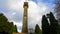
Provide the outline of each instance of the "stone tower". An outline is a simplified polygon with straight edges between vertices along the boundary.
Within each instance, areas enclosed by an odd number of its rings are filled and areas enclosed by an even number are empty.
[[[28,2],[24,2],[24,7],[23,5],[24,10],[23,21],[22,32],[24,34],[28,34]]]

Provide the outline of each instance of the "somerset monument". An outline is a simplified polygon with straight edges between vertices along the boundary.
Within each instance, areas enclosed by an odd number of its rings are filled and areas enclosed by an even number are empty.
[[[28,34],[28,2],[24,2],[23,9],[24,7],[24,11],[23,20],[22,32],[22,34]]]
[[[28,4],[27,0],[26,1],[26,3],[25,1],[23,7],[24,9],[23,20],[22,32],[20,33],[12,33],[15,34],[28,34]]]

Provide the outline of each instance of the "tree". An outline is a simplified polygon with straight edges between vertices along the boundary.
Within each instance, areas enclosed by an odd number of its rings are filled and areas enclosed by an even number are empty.
[[[47,15],[49,19],[50,23],[50,34],[57,34],[57,30],[59,25],[58,26],[58,22],[55,18],[52,12],[49,12],[51,13]]]
[[[17,26],[15,24],[13,27],[13,32],[17,32]]]
[[[9,22],[8,19],[3,15],[5,14],[0,13],[0,34],[3,33],[1,34],[9,33],[7,34],[12,34],[14,32],[13,29],[15,29],[15,33],[16,31],[17,33],[17,29],[16,25],[13,24],[13,22]],[[13,28],[13,27],[14,27],[15,28]]]
[[[50,30],[49,27],[50,27],[47,19],[45,15],[43,15],[42,20],[42,34],[50,34]]]
[[[57,30],[57,34],[60,34],[60,25]]]
[[[9,29],[5,27],[9,27],[7,23],[8,20],[1,12],[0,17],[0,25],[1,29],[0,27],[0,32],[5,31],[6,33]]]
[[[42,34],[42,32],[39,27],[37,23],[35,29],[35,34]]]

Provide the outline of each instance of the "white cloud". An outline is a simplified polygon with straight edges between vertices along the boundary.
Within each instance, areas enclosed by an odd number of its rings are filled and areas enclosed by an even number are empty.
[[[36,24],[40,24],[39,25],[41,29],[41,21],[42,15],[47,14],[45,13],[49,13],[46,11],[48,8],[45,4],[41,2],[40,4],[36,4],[35,2],[31,1],[29,1],[29,8],[28,12],[30,20],[29,18],[29,26],[33,28],[34,28]]]
[[[34,28],[36,24],[40,24],[40,19],[42,15],[43,14],[39,14],[40,10],[38,5],[34,2],[33,1],[29,1],[29,8],[28,12],[30,20],[29,18],[29,26],[31,27],[32,26]]]
[[[14,25],[20,26],[21,27],[22,26],[22,22],[18,23],[20,22],[14,22]]]
[[[18,10],[23,10],[23,4],[24,0],[8,0],[8,7],[7,8],[15,10],[15,9]]]

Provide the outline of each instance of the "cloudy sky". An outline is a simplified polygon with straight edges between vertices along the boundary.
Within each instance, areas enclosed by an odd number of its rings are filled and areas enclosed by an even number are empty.
[[[44,15],[50,12],[51,11],[53,11],[55,5],[54,4],[54,0],[27,0],[29,6],[28,11],[28,28],[35,28],[35,26],[37,23],[40,27],[41,29],[41,23],[42,15]],[[26,0],[0,0],[0,13],[2,13],[7,17],[10,22],[13,21],[16,26],[17,24],[17,28],[18,32],[21,32],[23,20],[23,14],[24,12],[23,5],[25,1]]]

